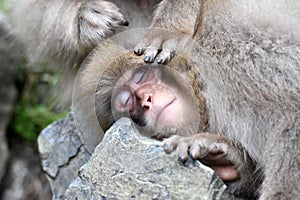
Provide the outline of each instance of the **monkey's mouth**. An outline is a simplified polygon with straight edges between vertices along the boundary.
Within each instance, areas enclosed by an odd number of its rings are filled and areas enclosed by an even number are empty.
[[[156,121],[159,121],[159,119],[167,108],[169,108],[177,99],[178,98],[174,98],[174,99],[164,106],[159,112],[156,118]],[[165,121],[164,119],[163,121]]]

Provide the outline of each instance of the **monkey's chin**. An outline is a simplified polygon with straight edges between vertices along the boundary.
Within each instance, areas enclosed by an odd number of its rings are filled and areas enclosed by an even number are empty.
[[[139,131],[142,135],[143,135],[157,139],[161,139],[177,133],[179,128],[180,128],[179,123],[176,125],[171,126],[167,124],[157,123],[157,121],[152,121],[148,120],[146,124],[147,125],[141,126],[139,123],[138,125],[135,121],[135,126]]]
[[[157,139],[167,138],[168,137],[172,135],[177,134],[178,130],[178,128],[176,127],[170,127],[164,126],[160,127],[158,126],[154,128],[149,126],[143,127],[137,126],[139,127],[137,127],[141,134],[147,136],[147,137],[151,137]]]

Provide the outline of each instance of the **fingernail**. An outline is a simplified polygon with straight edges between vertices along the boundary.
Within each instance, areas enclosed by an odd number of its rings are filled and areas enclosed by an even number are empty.
[[[151,58],[150,56],[146,56],[144,59],[145,62],[150,62]]]
[[[185,154],[181,154],[179,157],[179,158],[183,163],[185,160]]]
[[[135,54],[140,55],[141,55],[141,49],[137,48],[135,48],[134,51]]]
[[[126,19],[123,23],[124,26],[128,26],[129,24],[129,23]]]
[[[196,158],[196,153],[194,152],[190,152],[191,157],[194,159]]]
[[[163,61],[162,57],[161,59],[160,57],[157,61],[157,63],[161,64]]]

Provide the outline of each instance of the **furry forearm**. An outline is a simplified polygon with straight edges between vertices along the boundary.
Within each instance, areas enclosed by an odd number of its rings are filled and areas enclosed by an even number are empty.
[[[19,34],[27,46],[30,60],[31,63],[42,62],[49,64],[59,65],[61,67],[68,68],[80,65],[88,53],[100,42],[113,34],[116,27],[123,25],[128,25],[128,23],[120,12],[117,6],[110,2],[99,0],[23,0],[18,0],[15,6],[15,12],[16,26]]]

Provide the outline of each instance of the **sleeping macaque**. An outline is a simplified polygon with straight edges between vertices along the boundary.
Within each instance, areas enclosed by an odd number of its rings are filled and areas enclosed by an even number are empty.
[[[182,0],[176,1],[171,0],[162,2],[158,8],[150,30],[136,47],[134,52],[140,55],[144,54],[145,62],[155,62],[166,63],[172,58],[172,54],[184,53],[195,66],[197,78],[203,82],[202,92],[204,99],[208,118],[207,131],[216,135],[197,132],[190,136],[173,136],[165,141],[165,148],[167,152],[177,149],[181,160],[185,160],[188,156],[201,161],[214,169],[228,184],[237,198],[250,199],[300,199],[300,69],[300,7],[298,1],[288,0],[260,1],[252,0],[196,1]],[[182,50],[180,34],[166,34],[166,31],[155,31],[154,27],[183,33],[194,38],[195,42],[189,45],[188,51]],[[213,163],[214,158],[210,154],[217,157],[218,163]],[[218,159],[225,155],[228,159]]]
[[[139,130],[145,135],[159,139],[175,134],[184,135],[188,135],[200,130],[204,131],[207,123],[207,118],[203,96],[200,92],[200,83],[195,82],[195,75],[192,67],[187,64],[185,59],[181,58],[176,59],[169,64],[172,68],[157,64],[145,65],[141,57],[136,56],[122,49],[107,40],[105,43],[97,47],[87,59],[78,77],[74,87],[73,102],[72,106],[75,120],[84,132],[81,137],[88,149],[92,152],[96,145],[100,142],[105,131],[118,119],[123,116],[129,117],[136,123]]]
[[[202,146],[201,152],[196,152],[192,155],[195,159],[200,158],[202,162],[216,170],[216,172],[223,180],[228,181],[234,180],[240,177],[239,171],[244,170],[245,166],[254,170],[254,163],[238,142],[230,140],[221,135],[213,134],[207,132],[208,117],[204,97],[202,93],[203,85],[195,71],[195,67],[182,57],[177,57],[165,66],[161,64],[144,64],[142,59],[118,48],[113,42],[107,41],[95,49],[86,61],[82,71],[79,75],[75,88],[73,102],[73,106],[74,118],[82,132],[81,139],[91,152],[100,141],[105,131],[117,120],[123,116],[131,118],[135,123],[141,134],[157,139],[162,139],[172,135],[189,136],[196,139]],[[166,151],[171,151],[175,143],[180,140],[170,138],[175,141],[166,148]],[[188,156],[185,151],[181,156],[181,160],[185,161]],[[197,136],[193,133],[198,133],[206,138]],[[247,174],[241,178],[247,177],[251,174]],[[178,148],[186,148],[184,145]],[[247,160],[247,164],[242,163]],[[195,145],[195,152],[197,148]]]

